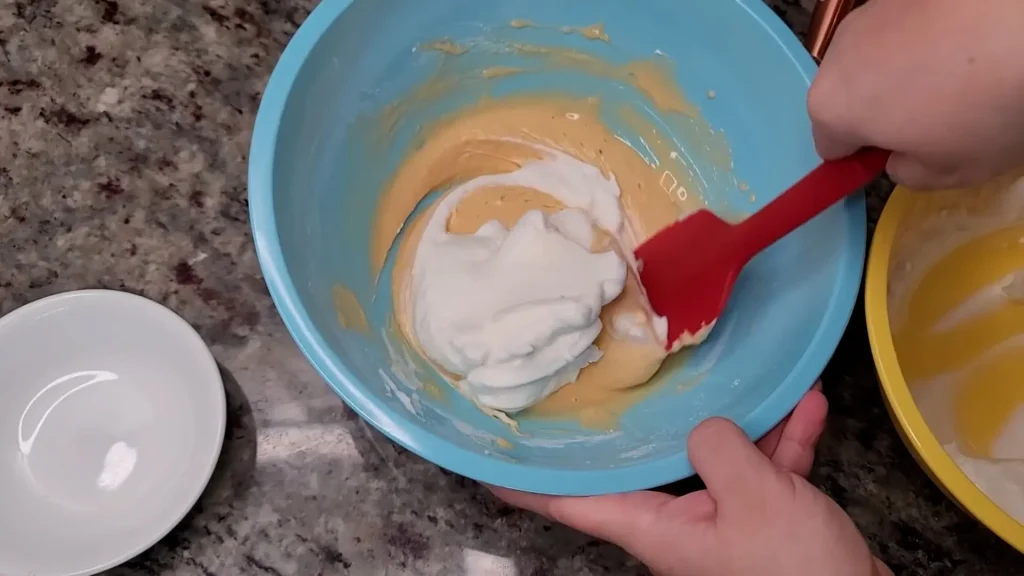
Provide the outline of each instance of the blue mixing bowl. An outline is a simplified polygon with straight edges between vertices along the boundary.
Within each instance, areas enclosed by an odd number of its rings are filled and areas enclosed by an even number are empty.
[[[258,256],[273,300],[296,342],[329,385],[364,418],[395,441],[436,464],[476,480],[521,490],[555,494],[586,495],[636,490],[665,484],[693,474],[685,442],[694,426],[711,415],[735,420],[752,439],[762,436],[790,411],[822,371],[843,333],[858,291],[864,258],[865,212],[862,197],[852,197],[776,244],[749,264],[737,284],[729,308],[711,337],[624,416],[615,431],[586,430],[571,422],[524,420],[519,437],[449,388],[431,393],[397,373],[385,335],[391,308],[386,268],[378,291],[371,269],[369,243],[378,194],[410,146],[416,125],[471,100],[456,93],[420,118],[409,119],[385,149],[373,152],[362,122],[430,76],[440,55],[413,49],[431,40],[479,38],[520,18],[543,24],[579,26],[604,23],[611,44],[559,33],[557,28],[530,30],[532,41],[598,53],[611,60],[649,58],[657,49],[671,56],[677,79],[713,127],[723,130],[732,148],[735,180],[747,182],[755,194],[713,184],[707,191],[711,205],[745,211],[755,209],[818,164],[804,102],[815,64],[793,35],[761,0],[521,0],[514,2],[470,0],[323,0],[294,36],[274,70],[258,112],[249,159],[250,213]],[[623,98],[623,86],[557,74],[511,78],[504,92],[540,90]],[[340,326],[331,293],[338,283],[352,290],[366,312],[370,331],[349,331]],[[697,172],[706,183],[716,181],[698,161]]]

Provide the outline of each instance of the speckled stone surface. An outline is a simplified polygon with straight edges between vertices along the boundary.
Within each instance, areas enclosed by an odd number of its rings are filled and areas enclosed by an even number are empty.
[[[450,575],[644,574],[644,569],[618,549],[499,504],[476,484],[442,471],[399,448],[360,421],[317,377],[286,334],[262,282],[248,228],[245,183],[247,146],[260,95],[275,59],[314,1],[227,0],[0,0],[0,301],[0,313],[49,294],[76,288],[105,287],[135,291],[168,305],[196,326],[222,364],[231,402],[230,429],[218,472],[199,506],[164,541],[110,576],[197,575],[437,574]],[[833,411],[813,480],[847,509],[884,559],[900,574],[1024,574],[1024,560],[948,502],[919,469],[900,442],[881,402],[860,309],[824,378]],[[772,7],[800,32],[809,16],[797,1],[777,0]],[[876,218],[889,187],[880,183],[870,194],[871,217]]]

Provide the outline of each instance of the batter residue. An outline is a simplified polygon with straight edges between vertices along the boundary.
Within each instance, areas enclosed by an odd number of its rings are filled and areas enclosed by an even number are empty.
[[[410,219],[417,205],[433,192],[444,192],[481,176],[511,173],[541,158],[543,148],[553,149],[598,168],[618,184],[627,233],[617,239],[597,228],[591,252],[613,250],[630,259],[633,248],[655,232],[693,210],[705,207],[698,182],[670,140],[633,108],[623,106],[609,112],[598,98],[577,98],[548,94],[487,97],[419,130],[417,145],[405,158],[380,197],[370,259],[378,273],[397,238],[391,289],[396,322],[407,340],[417,347],[410,311],[410,278],[418,244],[436,203]],[[622,294],[601,310],[602,329],[595,343],[602,353],[600,360],[582,369],[577,379],[527,410],[527,416],[577,417],[584,425],[611,428],[620,414],[640,398],[667,355],[634,270],[630,269]],[[683,136],[705,142],[699,148],[715,166],[732,166],[725,140],[703,122],[672,81],[665,65],[656,61],[610,65],[591,56],[556,48],[516,45],[514,49],[537,60],[537,66],[563,66],[631,85],[650,101],[646,104],[672,121],[684,123]],[[446,222],[448,234],[472,234],[490,220],[510,228],[529,210],[552,214],[565,207],[544,191],[514,186],[499,186],[471,193],[460,200]],[[459,84],[444,74],[453,67],[443,62],[439,74],[409,96],[387,108],[381,120],[384,131],[390,131],[409,108],[440,98]],[[639,136],[632,142],[617,136],[603,122],[611,112]],[[442,53],[445,59],[461,57],[475,48],[446,42],[423,46]],[[496,67],[476,70],[476,79],[497,78],[530,71],[526,68]],[[596,39],[603,39],[603,28],[591,27]],[[531,23],[513,22],[512,27],[530,27]],[[637,327],[647,333],[635,338]],[[455,376],[438,370],[451,381]],[[634,337],[623,337],[632,329]]]
[[[357,298],[353,292],[347,288],[341,285],[335,285],[332,290],[332,299],[339,323],[342,328],[361,332],[365,333],[369,331],[369,325],[364,311]]]
[[[597,40],[609,42],[609,37],[605,30],[604,24],[599,23],[590,25],[577,27],[567,26],[560,26],[559,30],[566,34],[577,34],[589,40]],[[519,29],[540,27],[532,21],[521,19],[514,19],[509,24],[512,28]]]

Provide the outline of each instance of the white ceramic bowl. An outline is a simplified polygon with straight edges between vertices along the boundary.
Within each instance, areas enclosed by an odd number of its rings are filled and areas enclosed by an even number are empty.
[[[209,480],[221,450],[226,422],[225,393],[216,362],[198,334],[178,315],[150,300],[122,292],[91,290],[60,294],[31,303],[0,319],[0,572],[4,575],[64,576],[92,574],[117,565],[145,550],[169,532],[193,506]]]

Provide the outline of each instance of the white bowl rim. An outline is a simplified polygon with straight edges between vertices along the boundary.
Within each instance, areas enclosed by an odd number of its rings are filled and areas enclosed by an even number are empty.
[[[211,440],[212,457],[193,478],[198,481],[193,495],[181,502],[180,510],[159,523],[154,522],[150,525],[159,525],[142,544],[128,548],[102,564],[60,576],[90,576],[116,567],[130,560],[151,548],[170,533],[196,505],[208,486],[222,452],[227,423],[227,400],[219,367],[213,354],[195,328],[173,310],[149,298],[123,291],[104,289],[82,289],[57,293],[28,303],[0,317],[0,328],[18,321],[24,316],[30,315],[40,309],[44,309],[61,303],[73,306],[76,299],[81,302],[83,298],[98,297],[126,302],[155,309],[167,326],[175,330],[182,339],[199,343],[205,353],[196,360],[203,363],[213,376],[212,382],[216,383],[214,398],[218,405],[211,413],[217,417],[215,438]]]

